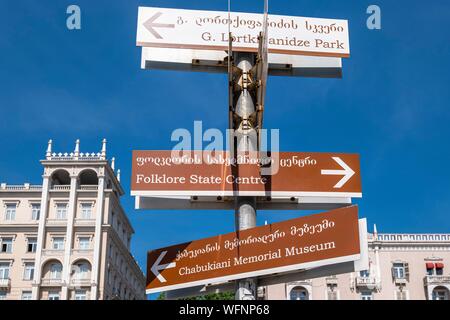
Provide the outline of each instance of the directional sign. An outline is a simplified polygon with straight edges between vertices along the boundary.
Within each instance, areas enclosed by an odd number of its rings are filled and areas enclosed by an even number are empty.
[[[209,238],[185,243],[150,251],[147,258],[147,294],[201,285],[205,284],[293,271],[359,260],[361,256],[361,245],[359,237],[358,214],[357,206],[353,206],[308,216]]]
[[[233,39],[233,51],[242,51],[257,52],[258,46],[258,35],[263,27],[263,14],[239,13],[233,11],[228,18],[228,12],[172,9],[163,8],[139,7],[137,33],[137,46],[214,50],[228,50],[229,36],[229,26]],[[343,20],[299,17],[274,15],[268,15],[268,53],[277,53],[339,57],[348,57],[350,53],[347,21]]]
[[[270,176],[261,174],[261,166],[255,163],[247,164],[249,158],[243,158],[234,166],[226,151],[217,152],[213,156],[199,151],[186,152],[183,156],[173,156],[171,151],[133,151],[131,195],[136,196],[170,197],[187,196],[236,196],[297,197],[362,197],[359,160],[359,156],[355,154],[279,152],[278,172]]]

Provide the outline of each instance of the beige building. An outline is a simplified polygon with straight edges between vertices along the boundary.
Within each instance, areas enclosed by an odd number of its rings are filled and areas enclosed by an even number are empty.
[[[369,259],[369,270],[363,272],[346,274],[289,283],[273,285],[263,288],[264,299],[277,300],[371,300],[449,300],[450,286],[450,234],[378,234],[374,226],[375,232],[368,235]]]
[[[124,193],[120,183],[120,170],[114,171],[114,157],[109,162],[106,157],[106,141],[104,139],[100,153],[80,153],[78,139],[74,151],[70,153],[52,153],[52,141],[49,141],[45,159],[41,161],[44,169],[42,185],[8,185],[4,182],[0,186],[0,299],[42,299],[46,300],[71,299],[145,299],[145,277],[130,252],[130,242],[134,231],[120,203],[120,198]]]

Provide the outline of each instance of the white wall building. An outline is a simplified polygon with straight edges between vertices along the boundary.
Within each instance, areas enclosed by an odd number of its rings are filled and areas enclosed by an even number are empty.
[[[264,299],[279,300],[373,300],[449,300],[450,292],[450,234],[379,234],[376,231],[368,236],[369,262],[370,267],[367,271],[356,273],[350,273],[308,280],[272,285],[261,288]]]
[[[120,183],[120,170],[115,171],[113,157],[110,163],[106,157],[106,140],[103,140],[101,152],[95,153],[80,153],[78,140],[72,153],[52,153],[52,140],[49,140],[45,159],[41,161],[44,169],[42,185],[9,185],[3,182],[0,186],[0,299],[46,299],[50,300],[65,299],[145,299],[145,277],[130,252],[130,241],[134,231],[120,203],[120,198],[124,193]]]

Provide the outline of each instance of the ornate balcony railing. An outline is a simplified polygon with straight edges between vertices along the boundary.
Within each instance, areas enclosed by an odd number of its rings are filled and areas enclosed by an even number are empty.
[[[51,187],[51,191],[70,191],[70,185],[54,185]]]
[[[62,279],[55,279],[47,278],[43,278],[41,281],[41,285],[44,286],[61,286],[63,284]]]
[[[47,225],[54,226],[63,226],[67,225],[67,219],[57,219],[47,218],[46,221]]]
[[[75,153],[71,152],[73,153],[52,153],[47,156],[47,160],[60,161],[70,161],[85,160],[83,161],[89,160],[96,161],[101,160],[105,160],[105,154],[99,153]]]
[[[0,191],[42,191],[42,186],[40,185],[32,185],[28,183],[26,183],[22,185],[8,185],[5,183],[1,183],[0,186]]]
[[[355,280],[355,285],[359,287],[366,287],[373,286],[373,287],[377,286],[377,279],[374,277],[362,277],[358,276]]]
[[[431,285],[435,285],[450,284],[450,276],[438,275],[428,275],[424,277],[424,285],[426,286]]]
[[[326,279],[325,279],[327,284],[333,285],[337,285],[338,281],[338,278],[335,276],[329,276],[331,277],[326,277]]]
[[[450,242],[450,234],[379,234],[375,237],[374,235],[369,236],[369,240],[381,241],[386,242]]]
[[[78,190],[81,191],[96,191],[98,190],[98,186],[96,185],[80,185]]]
[[[93,217],[89,219],[81,218],[75,218],[75,225],[82,225],[84,226],[95,225],[96,219]]]
[[[72,287],[76,287],[91,286],[91,279],[87,277],[88,278],[72,278],[70,282],[70,284]]]

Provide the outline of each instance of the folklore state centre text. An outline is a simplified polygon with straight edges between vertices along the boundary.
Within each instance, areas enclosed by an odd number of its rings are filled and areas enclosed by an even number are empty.
[[[136,174],[136,184],[204,184],[209,185],[220,184],[224,183],[231,184],[237,183],[238,184],[261,185],[265,185],[268,181],[267,177],[255,176],[237,177],[233,175],[227,175],[223,177],[211,175],[212,176],[205,176],[196,174],[192,174],[188,177],[180,176],[171,176],[164,174],[150,174],[152,175]]]

